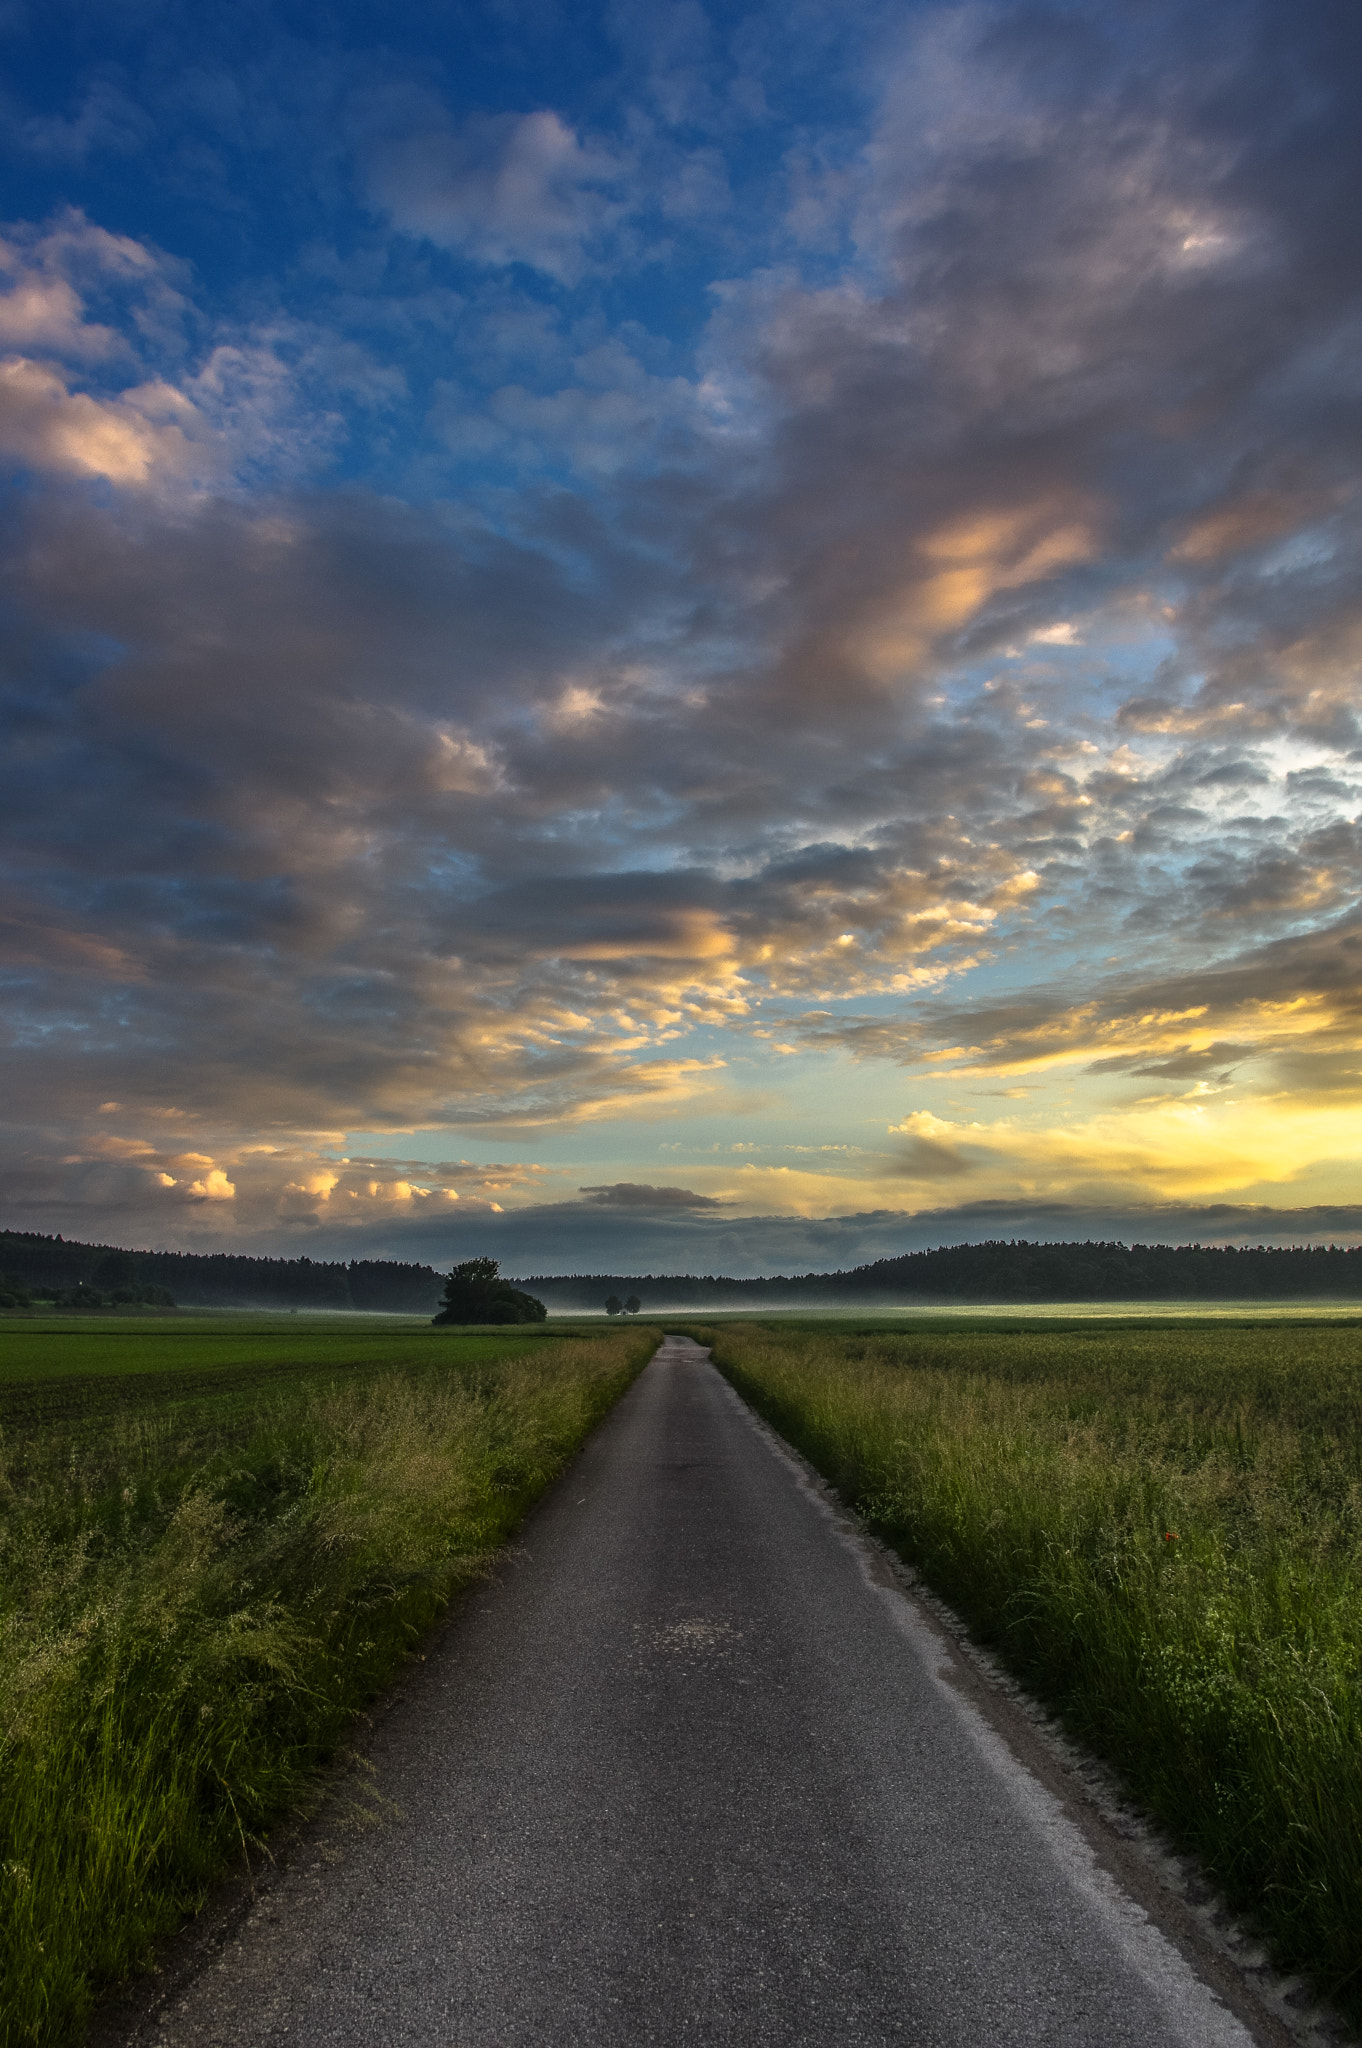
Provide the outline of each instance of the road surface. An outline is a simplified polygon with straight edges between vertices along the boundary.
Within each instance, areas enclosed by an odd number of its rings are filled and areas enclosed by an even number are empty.
[[[371,1829],[323,1828],[254,1908],[220,1955],[137,2036],[175,2048],[643,2048],[643,2044],[816,2044],[825,2048],[1247,2048],[1251,2034],[1098,1863],[1060,1807],[944,1676],[942,1640],[913,1602],[867,1566],[867,1555],[692,1343],[671,1337],[527,1526],[518,1555],[470,1599],[383,1724],[371,1758],[389,1818]]]

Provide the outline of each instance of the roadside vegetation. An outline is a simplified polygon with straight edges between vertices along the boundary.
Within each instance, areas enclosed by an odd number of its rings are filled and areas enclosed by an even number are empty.
[[[1082,1740],[1117,1766],[1130,1790],[1259,1925],[1282,1964],[1305,1972],[1356,2021],[1362,2018],[1362,1334],[1357,1327],[1042,1328],[899,1334],[747,1325],[694,1329],[738,1391],[808,1458]]]
[[[155,1939],[200,1905],[212,1880],[256,1851],[272,1821],[297,1806],[360,1709],[388,1683],[452,1595],[478,1572],[651,1354],[655,1330],[449,1332],[408,1326],[308,1326],[26,1323],[7,1331],[0,1381],[0,2040],[8,2047],[76,2042],[97,1993],[149,1959]]]

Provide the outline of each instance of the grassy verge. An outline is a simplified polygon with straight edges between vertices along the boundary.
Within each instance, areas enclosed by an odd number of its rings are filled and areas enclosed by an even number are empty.
[[[75,2042],[97,1991],[147,1960],[154,1940],[202,1902],[206,1887],[296,1801],[357,1710],[382,1688],[455,1590],[476,1573],[649,1356],[658,1333],[635,1327],[626,1333],[533,1342],[424,1333],[398,1337],[399,1361],[385,1360],[382,1334],[369,1334],[369,1368],[338,1376],[294,1354],[249,1386],[227,1372],[219,1395],[197,1380],[189,1397],[170,1399],[176,1378],[163,1353],[134,1400],[131,1375],[116,1373],[120,1405],[55,1421],[35,1405],[36,1378],[0,1385],[9,1414],[0,1448],[0,2033],[5,2045]],[[102,1370],[85,1371],[73,1336],[63,1372],[90,1387]]]
[[[1322,1328],[843,1335],[730,1326],[697,1331],[737,1389],[802,1451],[1089,1745],[1117,1765],[1136,1797],[1210,1868],[1233,1901],[1252,1915],[1284,1965],[1303,1970],[1356,2021],[1362,2018],[1362,1344],[1355,1331]]]

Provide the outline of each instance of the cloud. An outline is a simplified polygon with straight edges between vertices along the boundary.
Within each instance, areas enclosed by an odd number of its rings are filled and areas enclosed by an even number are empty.
[[[72,114],[26,115],[13,106],[7,109],[12,143],[34,158],[51,162],[79,162],[93,154],[127,155],[140,149],[153,139],[154,127],[148,114],[129,94],[112,66],[91,80]]]
[[[21,357],[0,360],[0,451],[36,468],[138,486],[191,473],[196,456],[184,426],[198,424],[195,409],[183,395],[164,385],[145,386],[107,402],[68,389],[59,372]]]
[[[1061,988],[1021,988],[1003,998],[964,1005],[944,1003],[893,1019],[815,1010],[789,1021],[789,1030],[816,1043],[843,1046],[855,1055],[972,1074],[1025,1074],[1080,1062],[1100,1074],[1157,1073],[1173,1079],[1250,1057],[1266,1065],[1265,1088],[1273,1091],[1272,1063],[1317,1047],[1321,1056],[1354,1044],[1362,1011],[1362,927],[1355,913],[1321,929],[1247,948],[1238,956],[1199,969],[1189,964],[1174,974],[1094,977],[1078,995]],[[1222,1035],[1228,1026],[1253,1025],[1252,1034],[1232,1041]]]
[[[595,1207],[633,1211],[660,1212],[717,1210],[725,1206],[721,1201],[678,1186],[656,1186],[626,1182],[586,1187],[578,1189]]]
[[[12,351],[0,357],[0,454],[36,470],[137,488],[211,473],[220,467],[207,421],[191,398],[161,376],[133,377],[147,334],[159,331],[163,340],[184,313],[184,302],[177,288],[183,269],[130,237],[112,234],[68,208],[40,228],[18,225],[0,237],[0,348]],[[92,391],[73,388],[76,379],[119,378],[116,387]],[[92,302],[121,322],[91,318]],[[143,333],[132,339],[124,324],[130,314]]]
[[[1255,1245],[1362,1241],[1362,1206],[1344,1204],[1287,1209],[1232,1203],[1140,1205],[1129,1201],[1090,1206],[1043,1200],[986,1201],[915,1211],[886,1209],[815,1218],[783,1216],[613,1218],[607,1233],[577,1205],[552,1205],[479,1220],[456,1239],[460,1256],[484,1250],[520,1276],[599,1272],[631,1275],[691,1273],[752,1277],[836,1270],[939,1245],[1016,1238],[1045,1242],[1102,1241]],[[665,1299],[645,1300],[644,1309],[667,1307]]]
[[[141,1113],[109,1103],[99,1113],[118,1127],[86,1131],[78,1150],[59,1153],[50,1134],[9,1150],[15,1176],[5,1198],[6,1227],[60,1228],[65,1234],[108,1237],[135,1230],[148,1240],[191,1248],[236,1243],[305,1242],[328,1233],[338,1242],[357,1242],[366,1236],[460,1229],[457,1217],[484,1218],[501,1212],[504,1203],[534,1201],[561,1173],[535,1162],[447,1160],[345,1154],[328,1134],[277,1134],[272,1142],[227,1137],[208,1140],[191,1117],[171,1106]],[[14,1221],[24,1214],[35,1219],[30,1226]]]
[[[586,1132],[610,1118],[634,1126],[639,1159],[608,1158],[648,1186],[644,1129],[768,1096],[795,1122],[845,1112],[894,1131],[839,1180],[771,1165],[694,1200],[871,1210],[952,1192],[1095,1200],[1118,1171],[1155,1196],[1325,1173],[1332,1104],[1346,1133],[1362,1067],[1354,910],[1362,869],[1356,365],[1362,310],[1350,249],[1357,160],[1341,14],[1218,5],[1205,20],[1157,5],[1120,27],[1099,9],[984,5],[808,25],[805,66],[851,46],[873,104],[791,126],[783,58],[669,13],[656,62],[626,33],[646,115],[616,102],[480,114],[383,64],[362,92],[340,62],[315,88],[348,110],[287,201],[320,208],[288,262],[238,291],[75,213],[7,230],[0,254],[0,444],[28,476],[5,516],[7,815],[7,1097],[31,1117],[15,1139],[53,1205],[118,1185],[138,1215],[249,1217],[236,1230],[334,1230],[338,1204],[382,1227],[501,1196],[402,1167],[331,1179],[318,1131]],[[105,1098],[125,1104],[133,1135],[175,1107],[207,1163],[91,1153],[85,1123]],[[725,171],[722,224],[669,199],[662,168],[702,149]],[[353,148],[371,211],[328,215]],[[1041,1091],[1011,1123],[980,1108],[1004,1081]],[[668,235],[665,292],[636,277]],[[268,1167],[245,1156],[259,1138],[293,1150]],[[242,134],[287,127],[280,96]],[[781,168],[777,219],[754,166]]]
[[[628,163],[599,142],[584,142],[552,108],[517,114],[474,116],[456,125],[433,95],[408,88],[370,95],[356,108],[371,202],[401,230],[495,267],[522,263],[566,285],[577,281],[625,214],[621,191]]]
[[[58,353],[95,358],[119,350],[120,344],[113,330],[84,321],[81,299],[68,278],[26,267],[12,245],[0,244],[0,272],[6,276],[8,286],[0,297],[0,343],[8,347],[53,349]]]
[[[498,1210],[489,1203],[393,1203],[382,1217],[328,1206],[319,1216],[241,1226],[237,1203],[183,1203],[173,1219],[164,1211],[126,1205],[123,1187],[106,1178],[100,1199],[91,1187],[83,1204],[50,1210],[8,1194],[0,1216],[5,1227],[55,1229],[89,1240],[196,1250],[226,1249],[319,1259],[379,1256],[424,1262],[444,1271],[458,1258],[490,1254],[513,1276],[600,1272],[628,1275],[683,1273],[753,1276],[837,1270],[938,1245],[1015,1238],[1049,1242],[1120,1239],[1127,1242],[1255,1245],[1362,1241],[1362,1205],[1326,1204],[1289,1208],[1260,1203],[1075,1204],[1053,1199],[983,1200],[946,1207],[864,1209],[832,1216],[748,1215],[609,1209],[574,1200]],[[666,1301],[645,1299],[645,1308],[663,1308]]]
[[[402,369],[380,363],[362,343],[285,315],[212,323],[188,296],[189,266],[148,244],[110,233],[69,207],[41,225],[14,223],[0,237],[0,352],[0,422],[0,454],[43,472],[176,496],[259,486],[264,474],[276,481],[328,462],[349,431],[340,409],[369,418],[385,413],[407,393]]]
[[[969,1134],[927,1111],[911,1112],[898,1124],[890,1127],[891,1134],[907,1141],[896,1150],[891,1171],[907,1180],[926,1183],[969,1177],[978,1162],[977,1145],[974,1158],[970,1158]]]
[[[1137,1077],[1167,1078],[1172,1080],[1199,1079],[1212,1072],[1220,1072],[1225,1078],[1242,1062],[1253,1057],[1258,1048],[1253,1045],[1216,1040],[1203,1047],[1180,1046],[1164,1058],[1142,1061],[1140,1055],[1119,1055],[1091,1062],[1087,1071],[1094,1073],[1129,1073]]]

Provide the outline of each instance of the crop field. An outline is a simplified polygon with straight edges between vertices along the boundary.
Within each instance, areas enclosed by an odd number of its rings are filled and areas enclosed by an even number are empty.
[[[1098,1323],[1106,1327],[1129,1325],[1144,1328],[1203,1323],[1362,1324],[1362,1300],[1350,1299],[1148,1300],[1137,1300],[991,1302],[934,1300],[862,1306],[852,1303],[774,1307],[649,1307],[648,1314],[688,1320],[751,1321],[783,1327],[823,1328],[830,1324],[861,1330],[920,1331],[924,1329],[1035,1327]]]
[[[364,1705],[388,1683],[452,1595],[477,1574],[650,1355],[660,1334],[650,1326],[452,1331],[418,1323],[291,1317],[0,1321],[0,2044],[76,2043],[97,1993],[149,1960],[155,1939],[202,1903],[212,1879],[254,1854],[271,1822],[298,1805]]]
[[[1212,1871],[1227,1895],[1258,1924],[1283,1965],[1303,1971],[1357,2020],[1362,2009],[1362,1328],[1309,1325],[884,1329],[883,1327],[691,1325],[735,1387],[791,1441],[1081,1739],[1116,1766],[1133,1795]]]
[[[578,1335],[572,1323],[453,1332],[410,1318],[343,1318],[335,1316],[53,1317],[0,1319],[0,1428],[11,1434],[38,1423],[96,1427],[105,1415],[128,1419],[138,1409],[157,1416],[200,1409],[209,1430],[224,1428],[233,1411],[250,1416],[256,1394],[268,1390],[278,1395],[317,1379],[359,1381],[381,1373],[457,1363],[460,1371],[532,1352],[537,1345]]]

